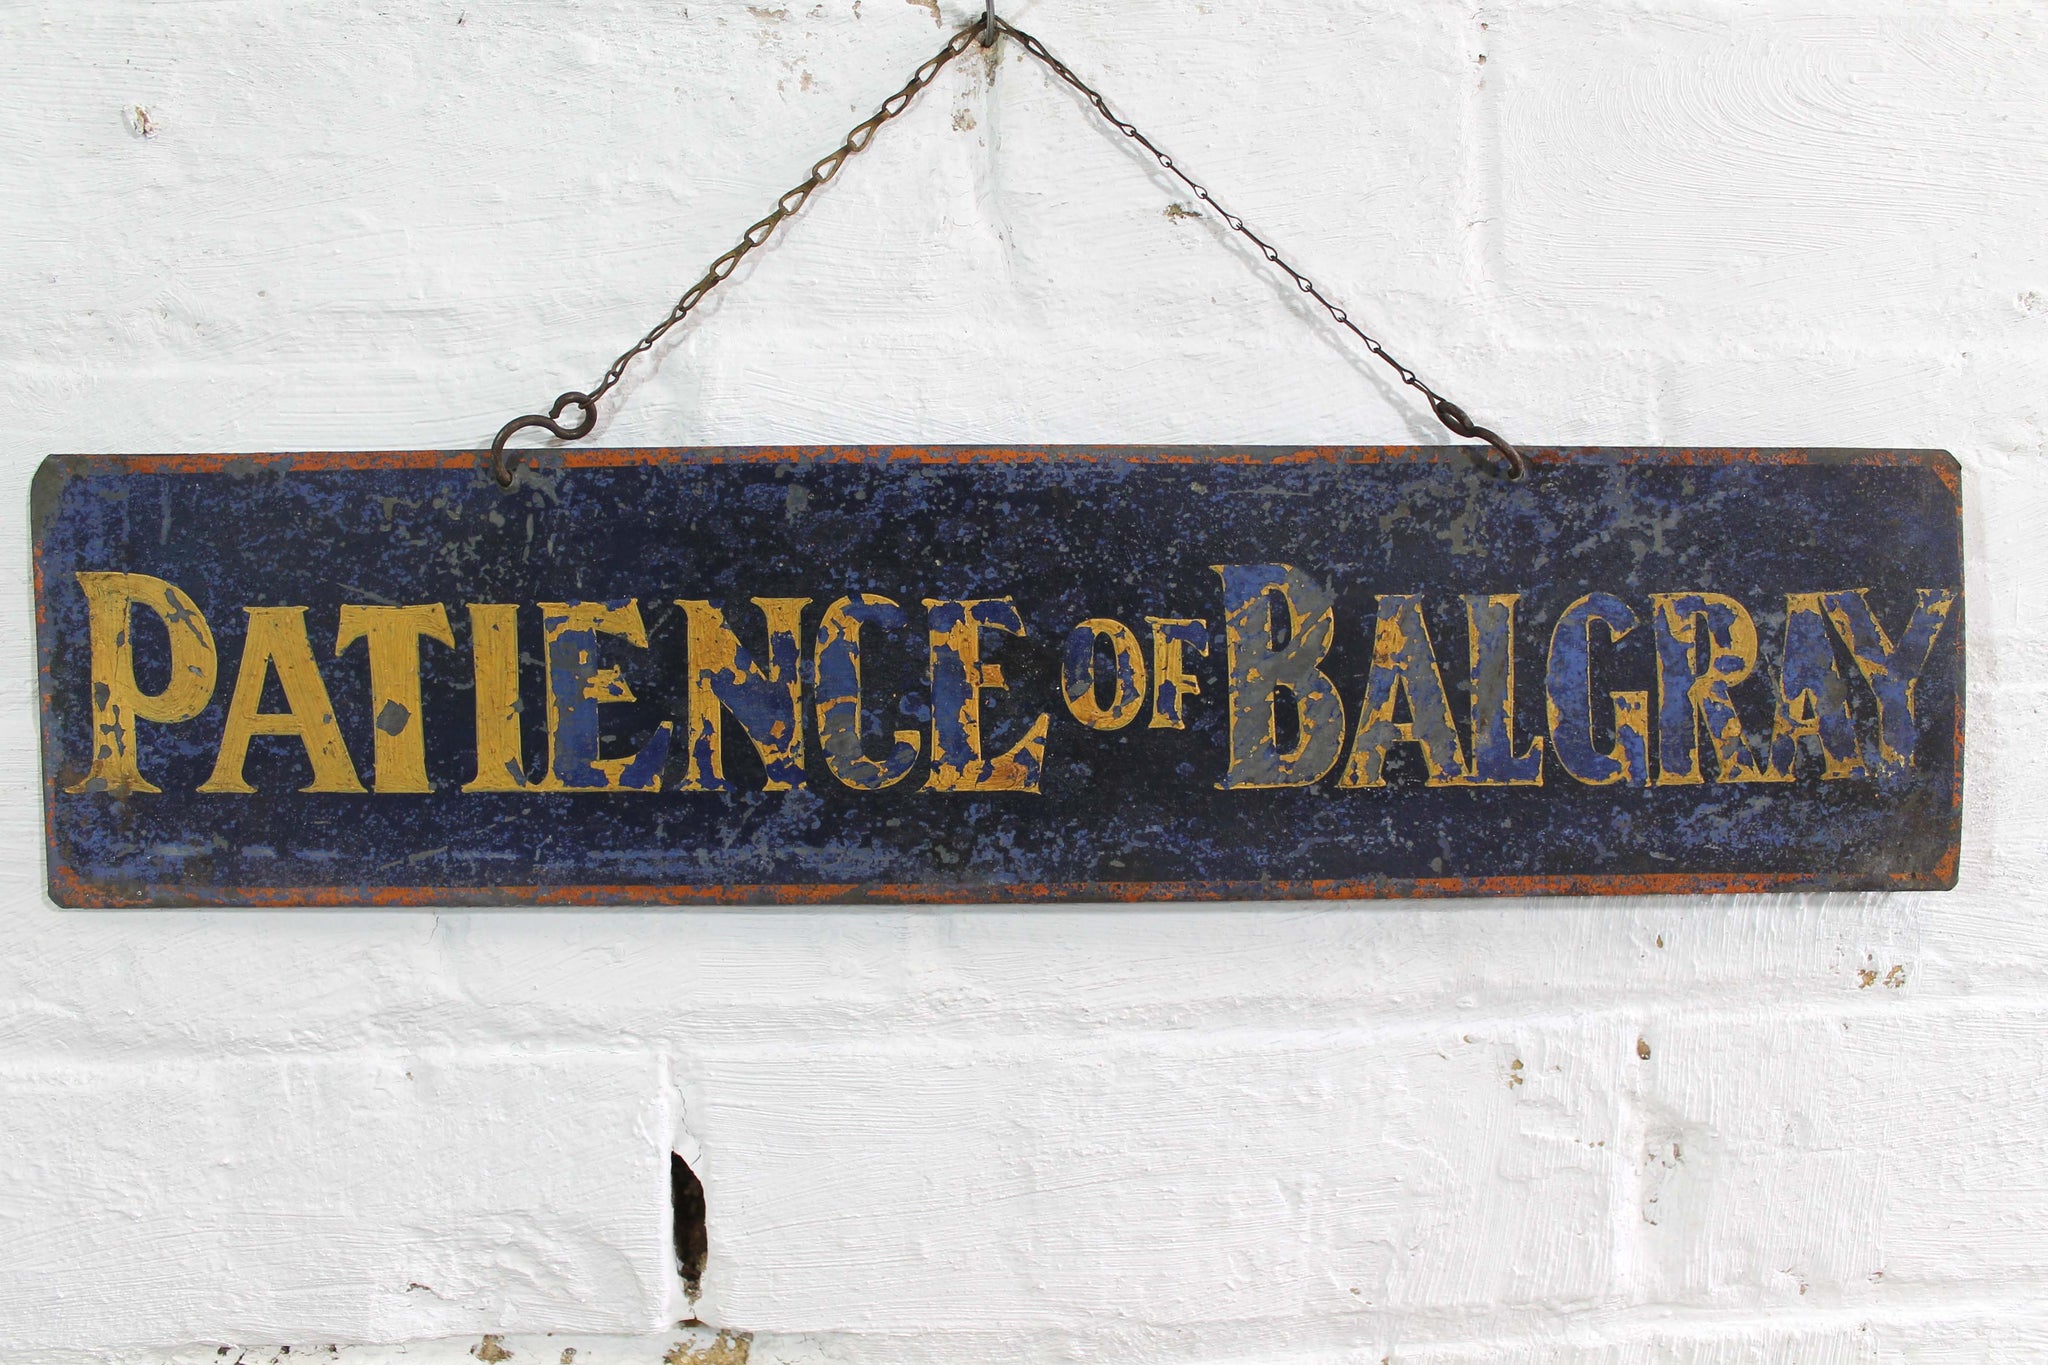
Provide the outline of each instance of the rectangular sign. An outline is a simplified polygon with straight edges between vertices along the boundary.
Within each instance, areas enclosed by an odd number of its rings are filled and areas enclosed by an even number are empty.
[[[502,491],[469,452],[51,457],[36,475],[33,500],[49,892],[63,906],[967,902],[1947,889],[1957,876],[1963,746],[1964,628],[1959,466],[1930,451],[1598,449],[1538,451],[1520,483],[1489,474],[1463,448],[804,448],[545,451]]]

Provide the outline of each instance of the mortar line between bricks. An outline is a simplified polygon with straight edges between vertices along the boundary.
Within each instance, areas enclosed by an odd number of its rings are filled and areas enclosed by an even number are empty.
[[[1577,1029],[1592,1025],[1629,1023],[1631,1029],[1648,1015],[1665,1015],[1691,1030],[1757,1019],[1754,1008],[1703,1008],[1664,996],[1645,996],[1635,1005],[1604,1006],[1599,1010],[1551,1009],[1523,1014],[1479,1016],[1440,1014],[1421,1019],[1390,1019],[1385,1026],[1235,1026],[1196,1030],[1133,1029],[1105,1041],[1101,1026],[1069,1033],[1028,1033],[1014,1024],[990,1024],[981,1036],[934,1036],[929,1030],[944,1024],[929,1017],[883,1021],[881,1028],[895,1034],[907,1022],[928,1031],[914,1041],[888,1037],[884,1048],[857,1043],[819,1045],[817,1054],[866,1053],[912,1056],[951,1051],[966,1055],[1036,1049],[1048,1042],[1068,1043],[1076,1054],[1184,1043],[1183,1052],[1244,1048],[1248,1050],[1289,1043],[1304,1048],[1365,1044],[1445,1033],[1458,1035],[1498,1032],[1501,1038],[1478,1038],[1476,1042],[1511,1042],[1513,1029]],[[1852,1002],[1849,1008],[1773,1008],[1762,1027],[1848,1020],[1872,1024],[1905,1014],[1911,1024],[1963,1015],[2013,1022],[2017,1016],[2048,1031],[2048,1002],[2038,997],[1958,996],[1918,1006],[1904,997],[1885,1002]],[[738,1059],[754,1054],[786,1056],[786,1044],[766,1043],[719,1050],[720,1056]]]
[[[1666,1015],[1694,1033],[1729,1023],[1754,1024],[1755,1007],[1703,1007],[1665,994],[1594,1010],[1549,1009],[1523,1014],[1437,1014],[1422,1018],[1389,1017],[1384,1026],[1233,1026],[1196,1030],[1141,1028],[1106,1033],[1101,1025],[1067,1032],[1027,1032],[1009,1020],[958,1033],[933,1034],[945,1021],[911,1012],[866,1022],[875,1038],[817,1045],[813,1055],[981,1056],[1061,1045],[1070,1056],[1136,1050],[1183,1055],[1288,1045],[1298,1051],[1366,1045],[1441,1034],[1476,1035],[1473,1045],[1513,1043],[1516,1030],[1565,1030],[1626,1024],[1631,1035],[1646,1016]],[[669,1035],[649,1035],[639,1044],[606,1048],[578,1041],[572,1026],[540,1034],[560,1045],[552,1049],[521,1049],[505,1034],[479,1045],[401,1036],[335,1051],[316,1043],[292,1044],[255,1037],[176,1048],[118,1042],[119,1055],[0,1051],[0,1077],[51,1074],[79,1068],[118,1070],[187,1063],[275,1061],[364,1062],[398,1058],[432,1064],[546,1064],[573,1060],[670,1057],[687,1077],[693,1058],[727,1063],[788,1055],[786,1042],[731,1043],[695,1050]],[[1972,995],[1930,999],[1850,1000],[1842,1006],[1774,1008],[1759,1028],[1842,1020],[1915,1024],[1961,1016],[2048,1029],[2048,1003],[2036,996]],[[911,1042],[899,1036],[911,1024],[923,1031]],[[675,1027],[684,1034],[703,1026],[685,1019]],[[825,1022],[842,1029],[847,1020]]]
[[[1502,1314],[1497,1336],[1481,1331],[1454,1336],[1434,1335],[1420,1341],[1404,1332],[1403,1346],[1454,1350],[1503,1344],[1529,1345],[1528,1318],[1559,1325],[1567,1336],[1590,1335],[1603,1342],[1669,1335],[1704,1338],[1833,1331],[1869,1326],[1908,1328],[1944,1321],[2017,1320],[2048,1325],[2048,1312],[2031,1304],[2015,1306],[2011,1292],[2002,1296],[1990,1291],[1994,1282],[2019,1293],[2048,1287],[2048,1275],[2035,1277],[1940,1281],[1906,1285],[1887,1280],[1872,1299],[1857,1304],[1718,1307],[1664,1302],[1563,1310],[1540,1304],[1525,1304]],[[1953,1290],[1956,1285],[1983,1285],[1984,1292],[1960,1299]],[[1387,1310],[1414,1324],[1418,1316],[1411,1310]]]
[[[1365,1337],[1398,1344],[1399,1351],[1468,1351],[1642,1344],[1662,1337],[1700,1343],[1752,1341],[1762,1343],[1828,1334],[1846,1335],[1870,1327],[1889,1331],[1978,1325],[2031,1328],[2048,1333],[2048,1311],[1987,1295],[1958,1301],[1944,1286],[1929,1285],[1930,1306],[1883,1305],[1724,1310],[1647,1305],[1620,1310],[1575,1311],[1534,1304],[1495,1316],[1490,1323],[1452,1321],[1453,1313],[1394,1310],[1352,1318],[1328,1341],[1310,1340],[1255,1359],[1264,1362],[1325,1362],[1331,1350],[1351,1350]],[[964,1343],[955,1353],[966,1359],[992,1338],[1060,1347],[1089,1336],[1070,1327],[1012,1326],[985,1329],[932,1328],[909,1331],[854,1329],[785,1330],[736,1328],[765,1359],[781,1359],[779,1352],[815,1342],[881,1348],[896,1342]],[[539,1360],[553,1360],[564,1346],[622,1348],[655,1345],[655,1361],[683,1329],[671,1328],[648,1333],[504,1332],[499,1338],[515,1360],[525,1347]],[[402,1356],[423,1365],[471,1365],[479,1334],[344,1345],[335,1357],[321,1352],[312,1359],[346,1362]],[[117,1353],[124,1365],[177,1365],[214,1358],[218,1340],[144,1345]],[[1281,1336],[1290,1325],[1315,1319],[1269,1316],[1136,1325],[1173,1334],[1227,1326],[1234,1331]],[[24,1353],[1,1341],[9,1365],[71,1365],[108,1360],[106,1353],[28,1343]],[[1243,1365],[1244,1355],[1177,1355],[1183,1365]],[[230,1345],[253,1353],[320,1339],[313,1334],[293,1341]]]

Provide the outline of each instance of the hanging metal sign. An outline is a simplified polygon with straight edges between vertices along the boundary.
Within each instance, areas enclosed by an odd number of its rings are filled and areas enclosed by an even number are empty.
[[[33,492],[49,887],[64,906],[630,904],[1267,898],[1946,888],[1956,879],[1963,738],[1963,588],[1957,465],[1942,452],[1604,449],[1528,452],[1529,477],[1506,482],[1459,449],[833,448],[553,451],[502,490],[472,452],[50,458]]]

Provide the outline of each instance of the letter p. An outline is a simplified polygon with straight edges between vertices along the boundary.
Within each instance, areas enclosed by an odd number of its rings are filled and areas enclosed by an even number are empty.
[[[160,792],[139,773],[136,721],[175,723],[194,719],[211,699],[217,679],[217,652],[209,625],[186,593],[164,580],[143,574],[80,572],[76,576],[88,601],[92,688],[92,763],[85,778],[66,789],[68,793],[107,792],[118,795]],[[168,632],[170,659],[169,680],[158,694],[144,693],[135,676],[131,610],[138,603],[155,612]]]

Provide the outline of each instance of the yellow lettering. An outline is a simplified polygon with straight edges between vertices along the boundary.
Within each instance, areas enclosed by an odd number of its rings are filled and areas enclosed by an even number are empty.
[[[357,640],[366,638],[373,722],[373,789],[379,793],[426,793],[432,791],[425,768],[424,728],[421,718],[420,638],[430,638],[452,647],[454,639],[445,608],[439,603],[402,606],[342,605],[335,650],[338,658]]]
[[[84,778],[66,789],[69,793],[104,792],[116,795],[160,792],[140,772],[136,722],[178,723],[195,718],[210,701],[217,679],[217,651],[208,623],[184,591],[160,578],[139,574],[80,572],[76,576],[88,602],[93,722],[91,764]],[[144,694],[135,676],[131,609],[140,603],[162,620],[168,633],[170,664],[168,680],[160,693]]]
[[[1152,635],[1153,713],[1147,728],[1185,729],[1185,700],[1200,693],[1199,682],[1186,669],[1183,650],[1189,649],[1206,658],[1210,645],[1206,620],[1147,616]]]
[[[1658,785],[1684,785],[1702,782],[1698,751],[1699,727],[1704,721],[1716,755],[1718,783],[1766,781],[1744,734],[1728,690],[1748,678],[1758,661],[1758,638],[1751,615],[1737,600],[1719,593],[1659,593],[1651,595],[1659,668]]]
[[[1344,708],[1334,683],[1319,668],[1334,639],[1334,605],[1324,588],[1288,564],[1212,565],[1224,582],[1228,758],[1222,791],[1311,785],[1327,774],[1343,756]],[[1285,753],[1280,749],[1281,713],[1290,710],[1296,733],[1293,745]]]
[[[990,629],[1023,636],[1025,625],[1011,598],[952,600],[926,599],[932,695],[932,767],[924,789],[953,792],[1039,791],[1050,716],[1040,713],[1017,743],[999,755],[983,755],[982,694],[1007,686],[999,665],[981,660],[981,631]]]
[[[1793,781],[1802,744],[1810,741],[1821,753],[1824,780],[1840,780],[1866,773],[1849,701],[1849,688],[1838,668],[1820,593],[1788,593],[1786,628],[1766,781]]]
[[[519,691],[518,607],[514,604],[468,604],[472,641],[477,764],[475,777],[461,789],[465,792],[514,792],[527,789]]]
[[[1617,643],[1639,624],[1633,610],[1611,594],[1596,592],[1578,598],[1561,614],[1553,631],[1546,666],[1546,706],[1552,753],[1569,776],[1586,785],[1647,784],[1650,776],[1648,757],[1648,691],[1612,691],[1614,744],[1604,751],[1596,747],[1592,655],[1592,629],[1598,624]]]
[[[1139,639],[1129,627],[1112,618],[1095,618],[1081,622],[1068,637],[1063,666],[1063,693],[1067,706],[1076,719],[1093,729],[1116,730],[1130,723],[1142,710],[1146,695],[1147,671]],[[1098,702],[1097,640],[1106,640],[1110,648],[1112,696],[1107,707]]]
[[[1464,755],[1417,594],[1388,594],[1379,599],[1374,635],[1374,652],[1361,721],[1339,786],[1352,788],[1384,786],[1383,768],[1388,748],[1399,742],[1418,745],[1426,768],[1428,786],[1459,783],[1467,776]],[[1405,693],[1410,721],[1396,722],[1397,699]]]
[[[917,730],[895,730],[889,754],[880,761],[866,757],[862,745],[864,711],[861,696],[861,628],[864,623],[893,628],[906,624],[901,606],[889,598],[872,594],[856,594],[833,601],[820,620],[815,649],[815,714],[827,768],[840,782],[859,790],[883,790],[904,778],[919,758],[921,737]]]
[[[305,625],[306,607],[247,607],[248,627],[235,686],[214,770],[199,792],[248,795],[256,791],[243,777],[250,740],[257,735],[290,736],[302,742],[312,769],[312,780],[301,793],[360,793],[364,791],[345,746],[327,690],[312,653]],[[259,711],[267,678],[274,668],[288,709],[280,714]]]
[[[1909,769],[1917,740],[1917,685],[1957,595],[1953,589],[1918,589],[1915,608],[1906,628],[1896,644],[1872,612],[1864,588],[1821,595],[1825,611],[1851,653],[1862,676],[1877,698],[1879,718],[1878,759],[1887,770]]]
[[[677,788],[686,791],[731,790],[722,768],[722,710],[730,712],[739,723],[764,763],[766,791],[782,791],[805,785],[805,750],[801,709],[800,628],[802,612],[810,598],[754,598],[767,625],[766,667],[759,666],[731,630],[722,611],[708,601],[676,600],[687,615],[689,661],[685,776]]]
[[[601,705],[637,700],[619,667],[599,665],[598,634],[618,635],[634,646],[645,649],[648,642],[636,598],[610,602],[540,603],[548,681],[545,717],[550,751],[548,776],[535,789],[546,791],[658,791],[674,725],[664,720],[639,755],[610,758],[601,757]]]

